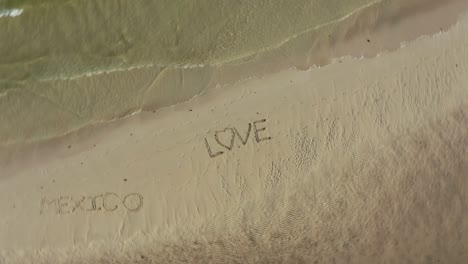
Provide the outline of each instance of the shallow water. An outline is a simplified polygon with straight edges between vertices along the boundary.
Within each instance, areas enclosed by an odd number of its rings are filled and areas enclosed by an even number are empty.
[[[254,1],[168,0],[148,1],[103,0],[91,1],[75,0],[67,1],[9,0],[0,5],[4,8],[16,8],[24,11],[19,17],[5,17],[0,20],[0,92],[34,80],[66,79],[86,74],[117,69],[124,69],[138,65],[186,65],[215,64],[239,58],[276,45],[291,36],[344,16],[354,10],[373,1],[369,0],[344,1],[340,0],[312,1],[300,0]]]

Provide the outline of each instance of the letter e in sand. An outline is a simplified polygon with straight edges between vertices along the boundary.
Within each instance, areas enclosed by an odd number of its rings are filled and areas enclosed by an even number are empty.
[[[268,137],[259,138],[259,137],[258,133],[266,130],[266,127],[259,128],[258,129],[257,124],[266,122],[266,119],[261,119],[263,120],[258,120],[253,122],[254,132],[256,141],[259,142],[272,139],[268,135]]]

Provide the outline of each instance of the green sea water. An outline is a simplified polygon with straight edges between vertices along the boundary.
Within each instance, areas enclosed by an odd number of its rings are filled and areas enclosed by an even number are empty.
[[[213,64],[241,57],[273,45],[288,37],[313,27],[344,16],[351,11],[372,1],[368,0],[249,0],[226,1],[206,0],[138,0],[134,1],[122,0],[7,0],[2,2],[3,8],[23,8],[24,12],[18,17],[0,19],[0,91],[31,80],[43,80],[59,78],[70,78],[81,74],[130,67],[137,65],[188,65]]]
[[[144,90],[157,78],[171,80],[168,76],[179,78],[181,73],[168,73],[167,68],[196,68],[206,65],[219,66],[277,47],[288,39],[344,17],[357,9],[375,2],[375,0],[232,0],[226,1],[208,0],[0,0],[0,13],[11,9],[23,10],[20,15],[13,17],[6,16],[0,17],[0,142],[11,142],[28,138],[44,138],[80,127],[90,122],[111,119],[133,109],[142,102],[141,98],[145,96]],[[98,83],[81,78],[80,82],[71,81],[83,76],[129,69],[137,67],[153,69],[139,75],[138,80],[127,80],[129,85],[115,84],[115,79]],[[187,96],[178,96],[178,89],[154,93],[155,95],[173,93],[178,100],[185,100]],[[192,80],[196,81],[197,77],[190,72]],[[177,81],[165,81],[168,86]],[[199,92],[198,88],[188,94]]]

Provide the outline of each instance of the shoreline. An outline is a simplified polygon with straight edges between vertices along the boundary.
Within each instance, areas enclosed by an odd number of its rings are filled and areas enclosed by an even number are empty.
[[[129,119],[146,120],[141,122],[153,122],[173,111],[188,111],[187,106],[193,100],[207,96],[212,99],[211,93],[222,97],[223,91],[253,79],[261,79],[266,76],[290,69],[295,69],[301,71],[307,71],[314,70],[338,63],[345,59],[367,59],[393,52],[404,46],[405,42],[387,36],[400,36],[406,32],[405,38],[421,38],[430,37],[434,29],[434,25],[438,23],[437,29],[441,29],[441,25],[445,26],[447,30],[455,25],[457,17],[452,15],[452,10],[462,10],[459,5],[468,7],[468,2],[455,0],[455,4],[439,9],[429,8],[432,12],[416,15],[399,21],[397,25],[390,28],[385,24],[376,24],[377,27],[383,27],[377,32],[359,34],[350,39],[336,43],[330,49],[334,55],[326,56],[328,61],[321,65],[311,65],[300,67],[284,64],[275,55],[273,61],[268,61],[268,57],[257,63],[251,63],[249,68],[242,65],[235,65],[231,67],[227,65],[219,70],[212,70],[207,89],[201,89],[199,94],[191,95],[181,102],[161,107],[157,109],[153,106],[148,106],[115,119],[98,121],[62,135],[47,139],[30,142],[4,145],[0,144],[0,165],[6,172],[20,168],[19,164],[29,161],[35,163],[37,158],[35,152],[42,148],[44,153],[56,153],[48,159],[53,159],[64,155],[92,149],[107,133],[125,126]],[[381,40],[367,43],[368,48],[364,54],[358,52],[363,52],[361,45],[364,39]],[[419,24],[408,32],[404,30],[413,23]],[[256,71],[255,75],[247,75],[254,71],[250,68],[265,69],[261,71]],[[364,17],[360,17],[353,24],[367,23],[361,21]],[[192,78],[203,79],[196,71]],[[320,61],[319,58],[311,59],[307,58],[305,60]],[[71,145],[75,146],[71,152],[67,147]],[[326,51],[320,52],[311,53],[326,54]],[[431,23],[421,23],[421,21],[431,21]],[[267,68],[262,66],[267,60]],[[176,71],[171,76],[180,74]],[[82,147],[76,148],[77,143]],[[433,18],[442,18],[440,21]],[[342,33],[336,33],[340,35],[347,35]]]
[[[125,72],[111,73],[69,81],[58,81],[35,84],[31,89],[37,91],[32,98],[20,93],[4,100],[9,101],[8,107],[15,108],[23,101],[31,100],[31,106],[42,111],[41,119],[30,120],[30,108],[12,109],[1,109],[4,114],[1,120],[0,135],[2,139],[0,146],[13,146],[18,142],[37,142],[56,137],[62,137],[93,124],[112,122],[140,112],[153,111],[189,100],[193,97],[210,91],[216,87],[231,86],[240,81],[252,78],[258,78],[290,68],[296,68],[302,70],[327,65],[345,56],[371,58],[382,52],[395,50],[399,48],[402,42],[413,40],[422,35],[430,35],[445,29],[454,24],[457,18],[456,14],[468,9],[468,3],[461,0],[453,0],[446,6],[440,7],[438,1],[431,2],[422,12],[414,9],[414,1],[410,6],[395,10],[384,10],[379,5],[349,17],[345,22],[337,26],[331,25],[316,32],[299,36],[273,51],[255,55],[243,63],[228,63],[220,67],[210,66],[203,68],[184,69],[162,68],[135,69]],[[66,107],[64,111],[47,106],[50,96],[61,93],[60,87],[67,87],[70,94],[64,98],[79,98],[78,102]],[[127,97],[128,101],[123,97],[107,98],[103,95],[112,91],[93,92],[94,87],[112,87]],[[84,90],[92,98],[98,102],[83,109],[87,105],[81,101],[90,99],[80,98],[80,90]],[[135,86],[143,89],[131,91],[125,86]],[[59,100],[58,105],[67,105],[67,101]],[[139,81],[132,83],[127,81],[135,78]],[[393,18],[400,13],[404,13],[403,17]],[[17,119],[24,120],[24,124],[18,124]],[[334,35],[326,38],[328,32]],[[428,1],[418,1],[427,5]],[[109,103],[117,106],[108,107]],[[366,43],[366,38],[372,41]],[[62,120],[58,124],[55,120]]]

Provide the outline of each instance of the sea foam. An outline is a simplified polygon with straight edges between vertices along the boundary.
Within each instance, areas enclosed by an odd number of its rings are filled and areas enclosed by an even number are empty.
[[[0,10],[0,18],[5,17],[15,17],[21,15],[23,13],[23,9],[2,9],[4,10]]]

